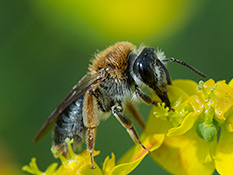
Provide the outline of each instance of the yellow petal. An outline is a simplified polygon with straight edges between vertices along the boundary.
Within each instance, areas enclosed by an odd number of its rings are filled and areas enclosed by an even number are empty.
[[[229,87],[233,88],[233,79],[231,79],[231,80],[228,85],[229,85]]]
[[[138,165],[148,153],[145,149],[144,149],[138,144],[132,148],[118,161],[118,165],[114,167],[110,173],[108,174],[115,175],[124,175],[128,174],[135,169]],[[143,145],[151,151],[151,152],[158,148],[162,143],[164,138],[164,134],[158,134],[148,135],[144,134],[140,139],[141,140]]]
[[[56,163],[54,163],[50,165],[49,166],[44,173],[47,175],[50,175],[55,174],[58,164]]]
[[[195,113],[192,112],[190,113],[186,116],[181,124],[182,125],[180,125],[177,127],[176,127],[169,129],[167,135],[168,137],[181,135],[185,133],[193,127],[193,125],[195,122],[197,118],[197,115],[196,117]]]
[[[225,123],[226,128],[228,132],[233,132],[233,109],[232,107],[227,116],[227,119]]]
[[[198,137],[196,133],[194,128],[183,135],[179,136],[169,137],[165,138],[164,142],[159,149],[155,150],[152,154],[152,158],[165,169],[172,174],[183,175],[192,175],[203,174],[208,175],[212,174],[215,168],[212,160],[211,153],[211,149],[213,149],[212,143],[207,143],[202,139]]]
[[[32,174],[42,174],[43,172],[39,170],[39,169],[36,163],[36,158],[32,158],[30,163],[28,164],[30,165],[27,165],[23,166],[22,170]]]
[[[100,169],[96,163],[94,163],[94,167],[96,168],[92,169],[91,170],[91,165],[88,163],[80,161],[81,162],[77,161],[76,163],[82,163],[83,165],[79,167],[78,166],[74,166],[75,162],[72,162],[73,165],[71,166],[61,165],[58,170],[57,169],[56,175],[63,175],[67,174],[74,175],[82,175],[86,174],[95,175],[101,175],[102,173]]]
[[[145,130],[144,132],[149,135],[149,134],[153,134],[157,133],[159,134],[163,134],[167,133],[168,129],[170,129],[172,126],[172,124],[166,120],[160,119],[162,118],[157,118],[154,116],[154,112],[156,109],[156,107],[154,107],[151,111],[151,112],[148,119]]]
[[[212,79],[207,80],[209,81],[204,82],[204,88],[207,90],[205,91],[209,91],[215,84],[215,81]]]
[[[89,165],[86,164],[80,168],[77,172],[75,171],[74,171],[71,173],[66,173],[66,171],[63,175],[67,174],[74,175],[102,175],[102,172],[100,168],[96,165],[94,167],[96,168],[92,169],[91,169]]]
[[[57,171],[57,175],[71,174],[74,175],[90,174],[91,175],[91,173],[94,175],[94,174],[98,175],[103,173],[101,171],[100,169],[96,163],[94,161],[94,165],[95,169],[91,169],[91,160],[90,153],[86,150],[83,151],[75,156],[73,159],[70,159],[62,164]],[[99,154],[101,152],[99,151],[94,151],[93,154],[95,156]]]
[[[215,113],[217,117],[218,120],[224,120],[222,121],[226,120],[226,117],[224,115],[233,105],[233,97],[224,97],[226,98],[222,98],[218,99],[218,100],[215,107]]]
[[[174,86],[168,86],[168,95],[169,99],[171,102],[178,99],[179,98],[180,98],[184,101],[190,96],[182,89],[178,87]]]
[[[168,130],[167,137],[174,136],[180,135],[185,133],[193,127],[193,125],[197,119],[199,114],[200,115],[203,112],[204,108],[204,103],[203,99],[196,95],[189,96],[186,102],[189,103],[192,107],[194,111],[195,112],[190,112],[184,119],[181,124],[177,127],[174,127]]]
[[[110,156],[106,157],[106,158],[103,165],[103,170],[102,170],[104,175],[108,175],[114,167],[115,165],[115,156],[113,152],[111,155],[111,158],[108,157]]]
[[[162,143],[164,139],[165,135],[166,134],[154,134],[148,135],[145,133],[144,132],[140,139],[143,145],[151,151],[153,151],[159,147]],[[119,164],[135,161],[140,158],[145,156],[147,153],[147,151],[142,148],[139,144],[137,144],[129,150],[126,154],[122,156],[118,163]]]
[[[146,155],[143,155],[143,156],[136,160],[132,162],[121,164],[113,168],[113,169],[109,175],[126,175],[133,171],[143,159]]]
[[[215,90],[219,91],[222,95],[227,96],[232,96],[233,94],[233,88],[229,87],[229,85],[227,85],[225,80],[220,81],[216,82],[216,86],[217,85]]]
[[[191,80],[174,80],[172,83],[172,85],[181,89],[189,95],[191,96],[191,95],[195,94],[195,90],[197,89],[198,84],[195,82]]]
[[[225,175],[231,175],[233,171],[233,148],[233,133],[229,133],[226,129],[227,128],[223,127],[221,129],[221,133],[219,141],[216,152],[215,162],[218,173]]]
[[[187,104],[188,102],[192,107],[194,111],[196,114],[197,115],[199,115],[203,112],[204,108],[204,103],[205,103],[203,99],[196,95],[194,95],[190,96],[187,100]]]

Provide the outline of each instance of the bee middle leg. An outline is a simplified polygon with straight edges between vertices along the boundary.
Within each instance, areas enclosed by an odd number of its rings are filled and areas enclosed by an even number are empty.
[[[123,112],[123,107],[120,105],[116,106],[113,106],[112,108],[112,112],[113,114],[127,131],[134,142],[140,144],[143,149],[144,149],[150,154],[149,148],[148,150],[144,145],[143,145],[139,139],[138,135],[130,119],[125,116],[122,112]]]

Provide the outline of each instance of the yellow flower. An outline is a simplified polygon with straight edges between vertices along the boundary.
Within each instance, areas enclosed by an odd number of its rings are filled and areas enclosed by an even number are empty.
[[[215,169],[221,174],[231,174],[233,171],[233,148],[232,150],[233,142],[233,80],[228,84],[223,81],[213,82],[215,81],[211,79],[205,82],[200,81],[199,85],[192,81],[188,80],[177,80],[173,82],[173,85],[169,87],[168,92],[169,99],[171,100],[171,105],[175,110],[174,112],[167,109],[162,105],[153,109],[149,118],[146,128],[145,133],[167,133],[163,143],[160,148],[155,150],[152,154],[152,158],[168,171],[174,174],[212,174]]]
[[[57,30],[63,30],[72,34],[71,36],[76,36],[80,37],[80,32],[85,35],[87,34],[92,36],[94,34],[98,36],[106,36],[109,38],[119,40],[135,40],[139,41],[152,40],[149,38],[163,37],[163,38],[181,29],[199,11],[203,5],[203,1],[198,0],[194,1],[177,0],[175,1],[147,0],[142,1],[140,0],[130,0],[126,1],[122,0],[114,1],[107,1],[103,0],[97,1],[79,1],[75,0],[65,1],[55,1],[42,0],[33,2],[36,9],[39,9],[40,15],[44,15],[48,19],[53,20],[52,25],[55,25]]]
[[[191,174],[206,174],[204,175],[212,174],[215,170],[219,173],[225,175],[233,173],[233,148],[233,80],[228,84],[223,81],[214,82],[211,78],[210,80],[198,84],[190,80],[177,80],[173,82],[173,85],[168,87],[168,94],[172,107],[175,111],[170,110],[163,105],[165,104],[159,104],[158,107],[154,107],[150,115],[144,131],[140,139],[145,146],[150,149],[152,158],[161,165],[164,169],[173,174]],[[102,169],[94,162],[95,169],[91,170],[90,159],[90,154],[85,150],[78,154],[74,153],[71,146],[72,142],[68,138],[66,142],[68,145],[70,157],[65,158],[55,150],[51,150],[60,158],[62,163],[58,169],[56,163],[50,165],[45,172],[40,172],[36,164],[34,157],[28,167],[24,165],[23,170],[36,175],[55,175],[66,174],[77,175],[86,174],[120,175],[128,174],[136,168],[148,153],[137,144],[131,149],[116,163],[114,154],[105,159]],[[95,156],[100,153],[96,150],[94,153]],[[155,101],[160,99],[155,96]]]
[[[66,138],[66,142],[68,145],[70,157],[66,158],[61,155],[54,149],[51,151],[56,154],[60,159],[62,163],[59,168],[57,168],[58,164],[54,163],[49,166],[45,172],[40,171],[36,163],[36,159],[32,157],[30,164],[23,167],[23,170],[35,175],[62,175],[66,174],[73,175],[84,175],[88,174],[97,175],[124,175],[128,174],[136,168],[147,154],[147,152],[138,145],[134,150],[129,152],[121,158],[118,164],[115,163],[115,156],[112,152],[111,158],[107,157],[104,161],[102,171],[99,166],[95,162],[94,165],[95,169],[91,169],[91,160],[90,153],[85,150],[79,154],[75,154],[72,149],[72,141]],[[150,151],[153,151],[159,147],[163,141],[164,137],[164,134],[154,134],[152,135],[144,136],[142,139],[142,143],[150,149]],[[94,151],[94,157],[100,153],[98,151]]]
[[[58,164],[56,163],[51,164],[46,170],[45,172],[40,171],[38,167],[37,166],[35,157],[34,159],[33,157],[30,163],[30,164],[23,167],[23,170],[35,175],[62,175],[66,174],[75,175],[89,174],[100,175],[102,174],[100,169],[96,163],[94,163],[94,165],[95,169],[91,169],[91,160],[90,153],[85,150],[81,153],[77,154],[74,153],[71,145],[74,141],[67,138],[66,142],[68,146],[69,153],[69,157],[65,158],[58,152],[53,148],[51,149],[53,153],[57,155],[60,159],[62,163],[59,168],[57,168]],[[98,155],[100,151],[94,151],[94,156]]]

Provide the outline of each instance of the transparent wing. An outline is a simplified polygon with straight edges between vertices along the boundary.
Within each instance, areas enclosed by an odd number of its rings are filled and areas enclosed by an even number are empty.
[[[52,128],[52,127],[55,123],[58,116],[72,103],[83,95],[91,86],[91,85],[96,84],[104,80],[105,78],[104,73],[103,75],[102,71],[98,71],[97,73],[93,74],[89,73],[84,76],[72,89],[70,92],[64,99],[50,115],[46,121],[43,124],[36,135],[34,139],[35,143],[48,133],[47,132]]]

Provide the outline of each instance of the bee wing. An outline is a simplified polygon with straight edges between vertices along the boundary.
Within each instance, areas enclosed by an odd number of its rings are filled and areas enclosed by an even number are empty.
[[[82,96],[91,86],[91,85],[96,84],[104,80],[105,78],[104,73],[103,75],[102,71],[98,71],[97,73],[93,74],[89,73],[84,76],[72,89],[70,92],[64,99],[50,115],[46,121],[43,124],[37,133],[34,139],[35,143],[36,142],[41,139],[44,135],[46,135],[48,131],[52,128],[53,124],[55,124],[57,117],[73,102]]]

